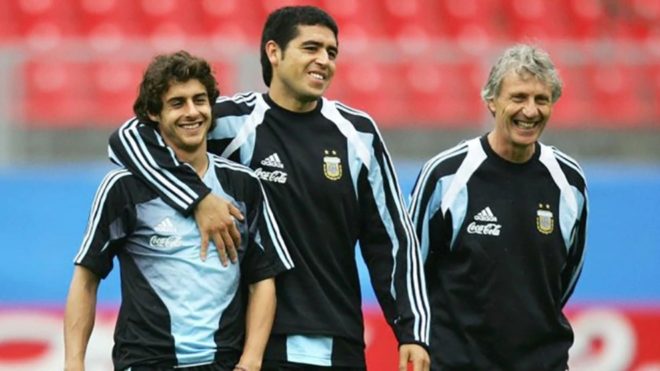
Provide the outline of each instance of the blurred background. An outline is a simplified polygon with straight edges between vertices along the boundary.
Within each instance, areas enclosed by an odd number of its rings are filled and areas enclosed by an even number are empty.
[[[370,113],[379,124],[397,168],[404,193],[408,194],[423,161],[463,139],[485,134],[493,123],[478,95],[494,59],[513,42],[531,41],[549,50],[566,85],[542,140],[572,155],[582,164],[588,179],[591,206],[586,265],[568,311],[577,336],[570,359],[573,370],[660,371],[660,242],[657,211],[660,207],[660,0],[314,0],[1,0],[0,5],[0,191],[0,230],[3,258],[0,262],[0,370],[57,370],[62,368],[62,312],[71,272],[96,187],[111,165],[106,159],[108,135],[132,114],[131,108],[143,70],[155,54],[186,49],[213,62],[223,95],[249,90],[266,91],[261,79],[258,49],[261,27],[268,13],[279,6],[304,3],[321,6],[334,16],[340,28],[340,52],[335,79],[327,95]],[[114,318],[120,298],[116,271],[100,286],[99,315],[88,353],[88,370],[109,370]],[[395,370],[395,344],[366,281],[363,286],[368,357],[370,370]]]

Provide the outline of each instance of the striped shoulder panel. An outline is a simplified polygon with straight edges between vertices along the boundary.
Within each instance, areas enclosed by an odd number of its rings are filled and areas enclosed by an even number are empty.
[[[131,175],[130,171],[123,169],[115,169],[108,172],[101,182],[98,188],[93,201],[88,221],[87,227],[84,234],[83,241],[80,247],[79,251],[74,259],[74,263],[79,263],[87,253],[90,247],[96,230],[101,219],[104,206],[110,192],[115,184],[121,179]]]
[[[216,103],[219,103],[231,101],[237,103],[243,103],[247,105],[252,105],[256,102],[257,96],[261,93],[253,92],[245,92],[241,93],[238,93],[232,96],[219,96],[216,101]]]
[[[217,119],[225,119],[237,116],[246,116],[253,112],[257,103],[260,99],[260,94],[253,92],[235,94],[234,96],[219,96],[213,106],[213,116]]]
[[[463,141],[455,146],[446,150],[441,152],[429,160],[423,165],[412,193],[410,207],[411,215],[416,215],[418,211],[418,203],[421,199],[421,193],[429,180],[429,179],[435,172],[439,168],[453,160],[459,158],[464,158],[468,151],[469,147],[469,141]]]
[[[367,112],[353,108],[339,101],[333,100],[326,100],[324,104],[326,103],[330,104],[334,104],[338,109],[344,112],[354,115],[363,117],[369,120],[370,122],[375,123],[373,119]]]
[[[212,165],[216,168],[224,169],[228,169],[244,173],[256,179],[259,179],[251,168],[217,155],[208,153],[212,162]]]
[[[551,145],[552,152],[558,162],[574,170],[577,175],[581,178],[582,182],[586,185],[586,177],[583,170],[577,161],[568,155]]]

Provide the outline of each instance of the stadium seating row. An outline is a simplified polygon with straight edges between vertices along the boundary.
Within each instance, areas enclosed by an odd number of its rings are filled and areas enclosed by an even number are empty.
[[[488,73],[479,63],[462,63],[444,64],[426,62],[410,63],[385,63],[361,58],[360,62],[342,65],[327,95],[370,113],[384,126],[394,126],[403,123],[421,126],[467,126],[479,127],[487,118],[488,114],[478,95]],[[25,83],[25,90],[16,114],[29,124],[68,127],[102,124],[115,125],[130,116],[144,64],[134,62],[106,61],[77,62],[46,60],[33,60],[24,64],[21,78]],[[632,65],[572,65],[559,67],[565,83],[564,94],[556,107],[553,125],[569,128],[603,126],[624,128],[634,126],[659,126],[660,109],[660,66]],[[231,64],[213,61],[222,92],[237,92],[236,67]]]
[[[8,0],[0,2],[0,42],[26,37],[34,37],[47,33],[70,37],[95,37],[109,33],[117,33],[127,37],[160,37],[174,33],[188,37],[205,36],[216,34],[229,35],[252,41],[257,40],[265,15],[274,8],[286,4],[304,3],[323,6],[337,19],[344,35],[367,35],[378,38],[445,38],[468,37],[478,33],[493,38],[519,39],[527,37],[554,38],[596,38],[607,37],[642,38],[651,37],[658,29],[660,22],[660,3],[656,0],[603,1],[599,0],[466,0],[296,0],[194,0]]]
[[[523,39],[558,40],[559,49],[551,51],[560,68],[566,84],[564,96],[557,106],[554,121],[561,126],[660,126],[660,0],[605,1],[601,0],[372,0],[91,0],[0,0],[0,44],[20,45],[22,51],[17,74],[22,91],[14,116],[30,125],[81,126],[103,123],[114,125],[129,116],[145,58],[129,58],[131,48],[148,48],[154,52],[198,45],[220,45],[226,57],[216,63],[222,92],[234,92],[246,85],[239,58],[225,51],[231,43],[252,49],[258,41],[263,20],[272,9],[287,4],[310,4],[322,6],[334,16],[340,25],[343,57],[337,75],[328,95],[369,112],[385,126],[405,124],[454,126],[459,125],[481,125],[488,115],[479,98],[479,92],[487,74],[485,62],[480,60],[492,46]],[[66,59],[70,43],[83,57]]]
[[[100,124],[113,126],[132,116],[132,105],[138,93],[138,87],[145,65],[141,63],[111,60],[89,62],[47,61],[30,61],[24,64],[21,79],[24,83],[25,91],[13,114],[27,125],[35,127],[45,125],[49,127],[89,127]],[[231,65],[219,62],[213,62],[213,67],[219,80],[223,82],[223,90],[233,86],[235,74]]]

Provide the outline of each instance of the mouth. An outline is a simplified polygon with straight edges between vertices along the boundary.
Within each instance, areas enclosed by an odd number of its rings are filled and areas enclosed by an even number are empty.
[[[310,72],[307,74],[315,80],[320,81],[324,81],[326,80],[326,76],[324,74],[317,72]]]
[[[187,123],[182,123],[178,124],[178,128],[179,127],[186,130],[194,130],[199,128],[202,127],[203,123],[203,121],[197,121],[193,122]]]
[[[513,124],[518,127],[522,129],[528,130],[534,128],[540,124],[540,120],[534,121],[514,120],[513,119]]]

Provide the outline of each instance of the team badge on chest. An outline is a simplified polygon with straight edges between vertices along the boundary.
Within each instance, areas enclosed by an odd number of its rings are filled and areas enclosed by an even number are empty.
[[[341,159],[337,155],[336,150],[325,150],[324,152],[325,156],[323,158],[323,167],[325,178],[335,181],[340,179],[342,175],[342,168]]]
[[[537,211],[536,223],[538,231],[544,234],[549,234],[553,232],[554,228],[554,216],[550,208],[550,204],[539,204],[539,208]]]

